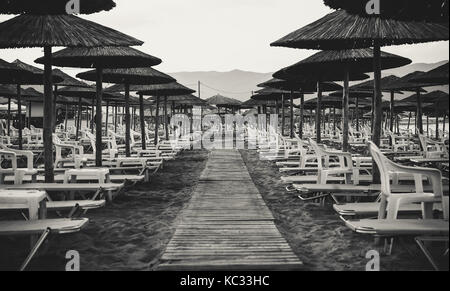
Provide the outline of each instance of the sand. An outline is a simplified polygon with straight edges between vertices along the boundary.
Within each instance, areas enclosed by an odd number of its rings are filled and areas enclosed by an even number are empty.
[[[306,270],[319,271],[364,271],[369,260],[364,257],[369,250],[381,250],[381,246],[375,245],[373,237],[356,234],[349,230],[334,212],[330,203],[324,207],[314,203],[306,203],[297,198],[295,194],[285,191],[285,185],[280,182],[280,174],[274,162],[266,161],[260,161],[256,151],[243,151],[241,153],[252,177],[261,194],[274,215],[276,224],[282,234],[287,240],[298,257],[304,262]],[[405,238],[396,241],[394,245],[393,256],[381,256],[381,271],[387,271],[400,270],[404,271],[421,270],[433,270],[427,260],[413,241],[413,238]],[[434,253],[442,256],[443,247],[439,247],[441,253]],[[448,267],[448,256],[443,262]]]
[[[68,250],[77,250],[80,254],[82,271],[100,271],[104,270],[113,271],[137,271],[152,270],[157,264],[176,227],[175,221],[179,213],[187,204],[205,166],[208,153],[204,151],[185,152],[181,154],[176,160],[165,163],[164,169],[157,173],[149,184],[138,185],[124,193],[104,208],[88,212],[86,216],[91,220],[88,227],[81,232],[76,234],[52,238],[45,254],[33,260],[29,270],[64,270],[67,262],[65,255]],[[27,239],[15,239],[11,241],[0,238],[0,270],[16,270],[26,255],[23,251],[27,245]]]

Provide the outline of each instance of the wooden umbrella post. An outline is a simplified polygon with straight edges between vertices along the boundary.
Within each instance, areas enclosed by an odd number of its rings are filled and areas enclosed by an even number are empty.
[[[423,126],[423,113],[422,102],[422,98],[420,88],[418,88],[417,91],[417,125],[419,133],[422,134],[424,133]]]
[[[303,135],[304,119],[304,93],[301,93],[300,96],[300,113],[299,130],[299,135],[300,139],[303,139]]]
[[[115,133],[117,133],[118,123],[118,105],[116,101],[114,111],[115,116],[114,119],[115,120],[114,125],[114,129]]]
[[[79,97],[78,110],[78,115],[76,127],[76,139],[78,142],[79,138],[79,134],[82,120],[82,97]]]
[[[164,117],[165,135],[166,141],[170,140],[169,139],[169,134],[168,117],[168,111],[167,96],[164,96]]]
[[[393,91],[391,91],[390,102],[390,127],[389,127],[391,132],[394,132],[394,127],[395,109],[395,92]]]
[[[96,79],[96,121],[95,120],[96,127],[96,167],[102,167],[102,139],[103,135],[102,128],[102,110],[103,88],[103,70],[100,66],[96,70]]]
[[[30,100],[29,105],[29,111],[28,109],[29,113],[28,112],[29,116],[28,123],[28,128],[31,129],[31,123],[32,119],[31,121],[32,113],[32,103]]]
[[[17,98],[18,116],[18,129],[19,149],[21,150],[23,149],[23,145],[22,134],[23,134],[22,129],[22,119],[21,100],[21,85],[19,84],[17,84]]]
[[[356,131],[359,132],[360,130],[360,126],[359,109],[359,97],[356,97],[355,113],[356,115]]]
[[[155,121],[155,132],[154,143],[156,147],[158,144],[159,139],[158,135],[159,127],[159,111],[160,101],[159,96],[156,96],[156,104]]]
[[[52,138],[53,130],[52,131],[53,124],[52,120],[53,114],[53,109],[52,72],[52,67],[51,63],[52,53],[52,48],[49,46],[44,46],[44,88],[43,129],[44,154],[45,166],[45,183],[54,183],[54,169],[53,146],[53,142]]]
[[[126,153],[126,157],[131,157],[130,139],[131,135],[131,131],[130,102],[130,86],[127,82],[125,85],[125,141]]]
[[[294,105],[293,92],[291,89],[290,96],[290,137],[293,138],[294,138]]]
[[[107,101],[106,104],[106,114],[105,131],[105,137],[109,136],[108,135],[109,119],[110,115],[109,117],[109,111],[110,107],[109,105],[109,101]]]
[[[374,106],[373,110],[374,112],[373,133],[372,140],[376,146],[380,146],[381,139],[382,119],[382,103],[381,80],[381,50],[380,46],[377,42],[374,47]],[[373,162],[373,184],[380,184],[380,172],[374,160]]]
[[[68,120],[69,116],[68,115],[69,108],[67,103],[65,106],[65,120],[64,129],[67,133]]]
[[[144,105],[144,101],[143,94],[139,94],[139,98],[140,108],[139,107],[140,113],[140,121],[141,135],[141,139],[142,149],[145,150],[146,150],[146,134],[144,114],[145,114]]]
[[[317,99],[316,118],[316,137],[317,143],[321,143],[321,112],[322,92],[322,88],[321,83],[319,80],[317,83]]]
[[[284,94],[282,94],[282,106],[281,104],[282,108],[282,136],[286,135],[285,134],[285,101]]]
[[[9,137],[11,134],[11,104],[11,98],[8,98],[8,102],[7,117],[7,131]]]
[[[349,83],[350,77],[348,68],[346,68],[345,73],[344,80],[344,84],[343,105],[343,151],[348,153],[349,149]]]

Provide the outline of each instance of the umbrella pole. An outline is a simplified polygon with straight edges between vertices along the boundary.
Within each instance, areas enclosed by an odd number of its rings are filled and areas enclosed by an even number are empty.
[[[11,98],[8,98],[8,102],[7,119],[7,130],[8,136],[10,136],[11,126]]]
[[[429,117],[427,114],[426,118],[427,126],[427,137],[429,137]]]
[[[125,84],[125,131],[125,141],[126,153],[126,157],[130,157],[131,155],[130,140],[131,134],[131,130],[130,109],[130,86],[127,82],[127,84]]]
[[[68,119],[68,113],[69,109],[67,104],[66,103],[65,110],[65,123],[64,128],[67,133]]]
[[[445,137],[446,123],[447,113],[446,115],[444,112],[443,127],[443,134]]]
[[[18,115],[18,128],[19,150],[21,150],[23,149],[22,130],[22,119],[21,100],[21,85],[19,84],[17,84],[17,97]]]
[[[54,85],[54,89],[53,100],[52,99],[53,105],[53,112],[54,116],[53,123],[53,130],[54,134],[56,132],[57,114],[57,102],[56,104],[58,93],[58,86],[56,85]]]
[[[32,108],[32,103],[30,100],[29,105],[29,113],[28,126],[30,130],[31,128],[31,124]]]
[[[53,108],[52,73],[52,67],[51,63],[52,53],[52,48],[49,46],[44,46],[44,88],[43,123],[43,134],[44,150],[45,172],[45,183],[54,183],[54,170],[53,147],[53,142],[52,138],[53,130],[52,131],[53,123]]]
[[[165,134],[166,141],[170,140],[169,139],[169,135],[168,120],[168,111],[167,96],[165,96],[164,99],[164,112]]]
[[[422,98],[421,94],[420,89],[417,89],[417,116],[417,124],[420,135],[424,133],[423,126],[423,115],[422,102]]]
[[[304,119],[304,93],[301,93],[300,96],[300,113],[299,134],[299,138],[302,139],[303,139],[303,135]]]
[[[336,127],[337,121],[336,108],[337,107],[333,106],[333,134],[336,135],[336,131],[337,125]]]
[[[355,111],[356,117],[356,131],[358,132],[360,131],[360,127],[359,110],[359,99],[357,96],[356,101]]]
[[[108,135],[109,118],[109,111],[110,107],[109,105],[109,101],[107,101],[106,104],[106,115],[105,130],[105,137],[109,136]]]
[[[139,107],[140,113],[140,120],[141,134],[141,138],[142,150],[146,150],[146,137],[145,124],[144,113],[145,115],[144,108],[144,99],[142,94],[139,94],[139,98],[140,108]]]
[[[322,92],[321,83],[319,80],[317,83],[317,99],[316,118],[316,137],[317,143],[321,143],[321,112]]]
[[[103,135],[102,128],[102,109],[103,87],[102,85],[103,81],[103,70],[100,66],[96,70],[97,75],[96,80],[97,81],[96,86],[97,90],[96,95],[96,114],[95,119],[96,119],[95,123],[96,127],[96,167],[102,167],[102,144],[103,146],[102,139]]]
[[[374,108],[373,135],[372,140],[376,146],[380,146],[381,139],[381,135],[382,111],[382,103],[381,80],[381,47],[377,42],[374,47]],[[377,185],[380,181],[380,173],[375,162],[373,162],[373,183]]]
[[[82,99],[83,98],[79,97],[78,110],[78,115],[76,127],[76,138],[77,142],[79,140],[79,136],[80,130],[82,119]]]
[[[394,123],[395,111],[394,113],[395,107],[395,92],[393,91],[391,91],[390,102],[390,127],[389,127],[391,132],[394,132]]]
[[[282,136],[286,135],[285,134],[285,101],[284,94],[282,94],[282,106],[281,104],[282,108]]]
[[[439,140],[440,135],[439,134],[439,115],[437,111],[436,113],[436,124],[435,128],[436,132],[436,137],[435,135],[436,140]]]
[[[349,74],[350,74],[348,67],[345,71],[344,86],[343,107],[343,130],[342,128],[343,134],[343,151],[348,153],[349,149],[349,82],[350,78]]]
[[[293,96],[293,92],[291,89],[290,94],[290,137],[293,138],[294,136],[294,105]]]
[[[159,141],[158,135],[159,127],[159,111],[160,101],[159,96],[156,96],[156,104],[155,121],[155,133],[154,142],[155,146],[157,146]]]
[[[115,133],[117,133],[118,117],[118,105],[116,101],[115,105],[114,112],[115,115],[114,120]]]

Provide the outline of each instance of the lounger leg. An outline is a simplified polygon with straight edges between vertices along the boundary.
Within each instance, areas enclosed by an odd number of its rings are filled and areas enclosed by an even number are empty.
[[[20,268],[20,271],[24,271],[30,262],[47,238],[51,231],[50,227],[49,229],[48,227],[42,234],[36,243],[31,250],[29,254],[23,263]]]
[[[436,271],[440,271],[440,270],[432,256],[421,240],[420,238],[416,238],[415,240],[419,247],[422,251],[428,260],[435,270]]]

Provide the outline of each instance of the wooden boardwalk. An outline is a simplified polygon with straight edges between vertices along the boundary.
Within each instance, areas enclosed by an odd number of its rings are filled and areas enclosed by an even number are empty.
[[[157,270],[184,271],[240,270],[248,271],[269,270],[301,270],[302,264],[275,226],[273,217],[252,180],[238,150],[218,151],[212,151],[198,186],[189,205],[181,214],[179,225],[162,258],[162,262]]]

